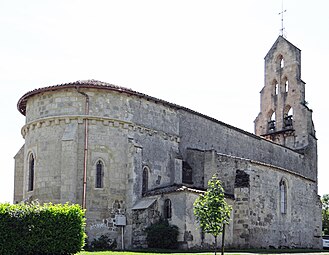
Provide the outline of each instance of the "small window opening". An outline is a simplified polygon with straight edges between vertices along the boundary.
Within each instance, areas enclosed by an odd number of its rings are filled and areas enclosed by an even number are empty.
[[[272,87],[274,95],[278,95],[279,91],[279,85],[277,81],[275,80],[274,79],[272,83],[273,89]]]
[[[285,113],[284,116],[284,126],[285,128],[289,128],[293,127],[293,110],[291,107],[288,112],[289,113]]]
[[[142,195],[144,195],[148,190],[148,184],[149,172],[148,167],[144,167],[143,169],[142,180]]]
[[[32,191],[34,188],[34,174],[35,162],[33,154],[31,154],[29,160],[29,168],[28,185],[28,191]]]
[[[96,165],[96,188],[103,188],[103,184],[104,170],[103,163],[100,161],[98,161]]]
[[[275,95],[278,95],[279,91],[279,86],[277,82],[275,85]]]
[[[192,172],[192,168],[187,162],[183,161],[182,172],[182,182],[188,184],[193,184],[192,178],[193,178]]]
[[[281,54],[277,56],[275,61],[276,69],[277,71],[281,71],[281,69],[283,69],[285,65],[285,62],[283,57]]]
[[[289,88],[289,83],[287,79],[285,82],[285,92],[288,92]]]
[[[172,206],[171,201],[170,199],[166,199],[164,203],[164,218],[167,219],[171,219],[172,215]]]
[[[275,112],[273,112],[271,116],[270,122],[269,120],[268,123],[268,131],[271,132],[275,131],[276,129],[276,121]]]
[[[282,214],[286,214],[287,212],[287,188],[286,184],[284,180],[283,179],[280,183],[280,210]]]

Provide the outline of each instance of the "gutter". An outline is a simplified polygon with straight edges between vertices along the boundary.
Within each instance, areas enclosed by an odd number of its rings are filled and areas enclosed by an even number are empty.
[[[86,209],[86,198],[87,178],[87,172],[88,152],[88,121],[87,117],[85,117],[84,122],[84,158],[83,177],[83,185],[82,204],[82,208],[85,209]],[[86,100],[85,103],[85,114],[86,116],[89,115],[89,97],[86,93],[79,91],[78,87],[76,85],[75,89],[76,87],[77,92],[84,96]]]

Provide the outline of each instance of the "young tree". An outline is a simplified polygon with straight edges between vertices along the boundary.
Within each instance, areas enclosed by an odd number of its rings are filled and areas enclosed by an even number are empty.
[[[222,187],[221,183],[216,174],[208,181],[208,188],[206,192],[198,197],[194,203],[194,213],[198,222],[199,222],[201,228],[204,233],[208,233],[213,235],[215,239],[215,253],[216,255],[217,241],[217,237],[222,231],[224,236],[225,225],[229,223],[230,215],[232,208],[225,200],[224,194],[224,190]],[[222,253],[223,255],[224,238],[223,237],[222,245]]]
[[[322,205],[322,226],[323,234],[325,235],[329,235],[329,194],[325,194],[321,199]]]

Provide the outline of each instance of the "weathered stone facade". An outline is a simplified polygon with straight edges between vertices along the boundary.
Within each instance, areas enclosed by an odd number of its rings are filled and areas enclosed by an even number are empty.
[[[321,248],[321,207],[317,193],[317,149],[311,111],[305,104],[305,84],[300,78],[300,50],[280,36],[265,58],[265,85],[261,92],[261,111],[255,121],[255,135],[193,111],[141,93],[94,80],[80,81],[38,89],[27,93],[18,101],[18,109],[26,118],[26,123],[22,129],[25,144],[15,157],[15,187],[14,202],[36,198],[41,202],[67,203],[79,203],[87,209],[87,233],[92,240],[106,234],[121,247],[131,248],[146,247],[145,228],[162,217],[168,218],[169,222],[180,227],[179,240],[182,248],[210,247],[213,243],[212,236],[200,233],[193,212],[193,202],[207,187],[207,182],[214,173],[218,174],[223,183],[229,204],[233,206],[231,223],[226,230],[226,245],[230,247],[300,247]]]

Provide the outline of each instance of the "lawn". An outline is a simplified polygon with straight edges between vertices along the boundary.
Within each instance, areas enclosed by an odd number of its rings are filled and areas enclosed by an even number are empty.
[[[266,254],[268,255],[281,254],[286,253],[297,254],[297,255],[302,253],[305,254],[309,253],[310,254],[315,254],[315,253],[323,255],[329,255],[329,251],[319,250],[315,250],[291,249],[289,250],[261,250],[263,251],[255,250],[248,250],[241,252],[225,252],[225,254],[232,255],[242,255],[251,254],[256,255],[260,254],[262,255]],[[163,251],[161,252],[138,252],[114,251],[92,252],[84,252],[86,251],[76,254],[78,255],[157,255],[161,254],[180,255],[194,255],[198,254],[207,255],[212,255],[215,253],[211,252],[199,253],[194,252],[188,253],[172,253]],[[217,255],[220,255],[220,251],[217,251]]]
[[[157,255],[162,254],[179,255],[191,255],[194,253],[158,253],[134,252],[130,252],[112,251],[105,251],[103,252],[83,252],[76,254],[79,255]],[[205,253],[201,254],[203,255],[207,255],[207,253]],[[208,253],[209,254],[214,254],[212,253]]]
[[[76,255],[157,255],[161,254],[180,255],[195,255],[198,253],[179,253],[161,252],[138,252],[112,251],[94,252],[89,252],[84,251]],[[202,255],[210,255],[215,253],[202,253]],[[232,255],[240,255],[237,253],[235,254],[231,253],[229,254]],[[217,254],[220,255],[220,251],[217,251]]]

